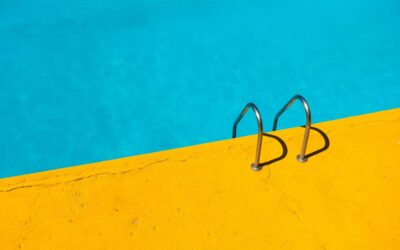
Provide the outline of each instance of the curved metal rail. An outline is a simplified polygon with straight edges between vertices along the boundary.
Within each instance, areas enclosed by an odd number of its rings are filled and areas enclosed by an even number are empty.
[[[257,121],[258,125],[258,136],[257,141],[256,154],[254,163],[251,164],[252,169],[257,171],[261,169],[260,162],[261,149],[262,145],[263,132],[263,128],[262,119],[259,111],[256,105],[252,103],[248,103],[236,119],[233,126],[232,138],[236,138],[237,126],[240,121],[250,108],[254,111]]]
[[[297,160],[301,162],[305,162],[308,160],[305,156],[307,144],[308,142],[309,134],[311,126],[311,112],[308,104],[306,100],[303,96],[299,95],[294,95],[290,100],[275,116],[274,120],[273,129],[271,130],[275,131],[277,127],[279,117],[284,112],[293,104],[295,100],[300,100],[305,110],[306,116],[306,121],[305,130],[302,147],[301,150],[300,155],[297,156]]]

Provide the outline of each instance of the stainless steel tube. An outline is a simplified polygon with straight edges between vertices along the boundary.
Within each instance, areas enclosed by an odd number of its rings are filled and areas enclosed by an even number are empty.
[[[261,116],[259,111],[256,105],[252,103],[248,103],[236,119],[233,125],[233,127],[232,138],[236,138],[237,128],[237,126],[240,121],[250,108],[254,111],[257,120],[258,126],[258,133],[256,150],[256,154],[254,163],[251,164],[252,169],[255,170],[259,170],[261,169],[260,162],[261,149],[262,145],[263,131],[263,125]]]
[[[308,103],[304,97],[300,95],[294,95],[296,96],[292,97],[289,101],[275,116],[272,130],[275,131],[277,127],[279,117],[297,100],[301,101],[302,104],[305,110],[306,116],[306,120],[305,131],[304,135],[303,142],[300,154],[297,156],[297,160],[301,162],[306,162],[307,158],[305,157],[308,140],[311,127],[311,112]]]

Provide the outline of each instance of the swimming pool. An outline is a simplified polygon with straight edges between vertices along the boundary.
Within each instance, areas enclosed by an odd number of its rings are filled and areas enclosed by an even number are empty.
[[[230,3],[221,0],[209,1],[123,0],[81,1],[7,0],[0,3],[0,177],[11,176],[178,147],[229,138],[233,121],[246,103],[252,101],[258,105],[263,115],[266,131],[272,126],[272,116],[293,94],[302,93],[309,101],[315,122],[398,107],[400,102],[400,3],[394,0],[344,1],[285,1],[237,0]],[[283,115],[280,126],[285,127],[303,124],[304,119],[300,104]],[[239,129],[239,134],[256,133],[254,117],[246,117]]]

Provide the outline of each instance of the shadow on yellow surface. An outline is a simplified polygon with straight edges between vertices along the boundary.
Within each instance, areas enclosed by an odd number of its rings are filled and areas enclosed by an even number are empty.
[[[283,139],[275,135],[266,133],[263,133],[264,136],[271,138],[277,141],[280,145],[282,149],[282,153],[280,156],[267,161],[259,164],[262,167],[267,166],[284,159],[287,155],[288,151],[288,148],[286,144]],[[321,135],[324,141],[324,145],[320,148],[309,153],[305,155],[305,158],[310,158],[325,151],[329,148],[330,144],[330,142],[329,138],[325,132],[320,129],[315,127],[311,127],[311,130],[315,131]],[[304,127],[306,126],[302,126],[300,127]]]

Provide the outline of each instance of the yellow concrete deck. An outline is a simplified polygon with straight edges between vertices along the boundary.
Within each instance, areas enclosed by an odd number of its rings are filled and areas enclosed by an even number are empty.
[[[0,249],[400,249],[400,109],[387,111],[312,125],[326,133],[330,143],[316,130],[311,131],[308,152],[330,147],[324,151],[311,157],[307,163],[298,163],[295,158],[300,149],[304,128],[296,128],[273,133],[285,142],[284,146],[276,139],[265,136],[262,154],[262,162],[269,161],[282,155],[286,145],[288,150],[286,157],[265,167],[259,172],[251,171],[250,164],[254,158],[256,138],[252,136],[144,155],[0,180]]]

